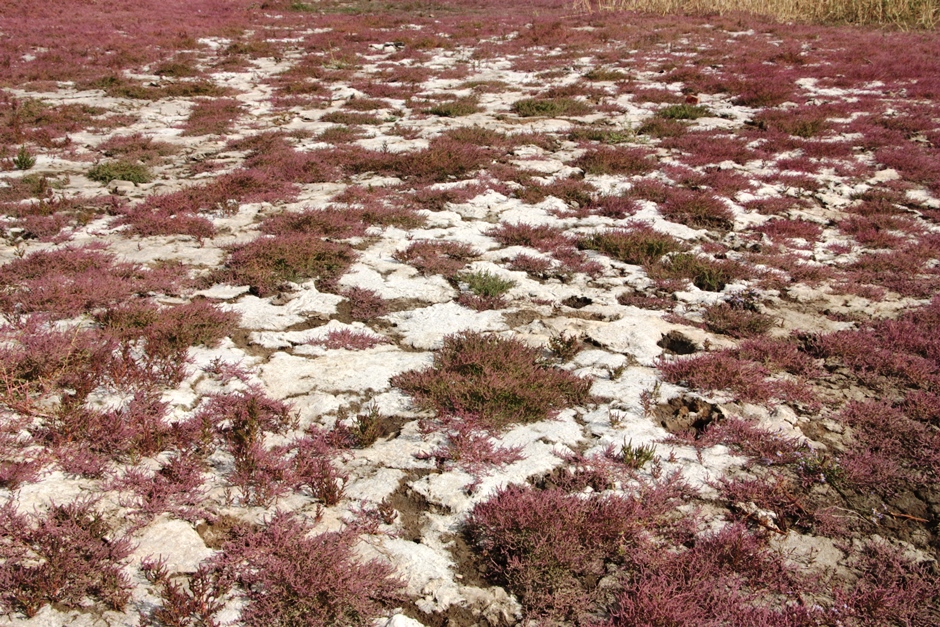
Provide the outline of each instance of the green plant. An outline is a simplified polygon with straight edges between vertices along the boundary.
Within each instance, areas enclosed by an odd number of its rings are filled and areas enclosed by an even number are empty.
[[[27,149],[25,145],[20,147],[16,155],[13,159],[13,164],[16,169],[21,170],[29,170],[35,165],[36,159]]]
[[[631,468],[639,470],[646,464],[654,459],[656,449],[655,445],[641,445],[637,446],[633,445],[631,441],[625,441],[616,456],[619,461]]]
[[[530,98],[517,101],[511,107],[512,111],[521,117],[536,117],[575,116],[589,114],[592,108],[582,101],[564,97],[557,98]]]
[[[591,81],[618,81],[628,78],[627,74],[620,70],[612,68],[599,67],[591,70],[584,74],[584,78],[585,78]]]
[[[114,180],[118,180],[129,181],[137,184],[151,182],[152,176],[148,168],[144,165],[123,160],[117,160],[99,163],[88,170],[87,175],[89,179],[103,184],[107,184]]]
[[[433,115],[444,117],[460,117],[469,115],[479,111],[478,100],[477,96],[468,96],[470,97],[458,98],[453,100],[442,102],[430,108],[427,112]]]
[[[682,249],[682,245],[679,241],[664,233],[657,232],[644,223],[633,224],[629,229],[613,229],[593,234],[581,240],[579,246],[586,249],[597,250],[621,262],[638,265],[645,265],[657,262],[665,255]]]
[[[656,113],[661,118],[675,120],[692,120],[707,116],[709,112],[705,106],[682,103],[668,106]]]
[[[568,138],[574,141],[594,141],[606,144],[619,144],[634,141],[637,135],[627,126],[616,129],[593,126],[581,126],[575,128],[568,133]]]
[[[469,289],[476,295],[490,298],[499,297],[505,293],[515,285],[515,281],[502,278],[487,271],[477,271],[458,275],[458,280],[467,284]]]

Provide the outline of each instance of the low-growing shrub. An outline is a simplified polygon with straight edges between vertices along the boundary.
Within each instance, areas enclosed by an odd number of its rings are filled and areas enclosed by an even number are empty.
[[[328,286],[348,268],[354,257],[354,253],[348,245],[325,241],[318,236],[299,233],[269,237],[262,237],[241,245],[231,248],[219,278],[233,283],[249,285],[253,293],[259,296],[266,296],[280,289],[285,283],[302,281],[308,279],[319,279],[321,287]]]
[[[12,160],[13,166],[18,170],[29,170],[35,165],[36,161],[35,157],[29,152],[25,146],[20,146],[19,150]]]
[[[656,138],[661,138],[678,137],[688,131],[688,126],[680,121],[672,119],[666,119],[658,117],[654,117],[646,120],[637,128],[637,134],[650,136]]]
[[[183,128],[183,135],[224,135],[229,131],[242,110],[241,103],[237,100],[229,98],[207,99],[197,100]]]
[[[382,612],[384,604],[400,600],[402,583],[393,578],[393,567],[376,560],[363,563],[355,555],[353,547],[359,535],[353,531],[323,533],[311,536],[311,525],[302,518],[277,511],[263,528],[236,528],[235,537],[223,546],[223,554],[214,562],[224,575],[239,584],[247,601],[240,618],[243,625],[254,627],[264,627],[272,625],[306,625],[310,627],[328,627],[336,625],[367,626]]]
[[[342,294],[347,300],[349,308],[349,315],[353,320],[365,322],[384,315],[388,312],[388,305],[384,299],[376,292],[363,288],[353,287],[342,292]]]
[[[731,210],[716,196],[701,192],[682,189],[673,189],[666,201],[660,204],[659,210],[666,218],[694,228],[700,228],[722,230],[730,230],[734,224],[734,216]]]
[[[114,135],[97,146],[97,150],[107,157],[119,157],[132,163],[152,163],[172,154],[177,150],[172,144],[155,140],[140,133],[135,133],[130,135]]]
[[[481,271],[477,272],[458,274],[456,278],[461,282],[466,283],[469,289],[478,296],[495,298],[503,295],[515,285],[515,281],[504,279],[488,271]]]
[[[768,332],[774,323],[773,317],[744,307],[737,307],[726,302],[722,302],[706,308],[703,313],[704,322],[707,329],[712,332],[727,335],[736,338],[749,338],[759,336]]]
[[[652,546],[647,532],[669,525],[668,513],[685,489],[681,484],[665,480],[662,484],[642,485],[635,494],[609,496],[570,494],[558,488],[539,490],[526,486],[510,486],[473,508],[464,530],[482,560],[485,571],[494,583],[505,585],[519,597],[528,618],[546,620],[573,620],[578,624],[590,624],[589,614],[604,597],[597,582],[618,567],[630,566],[660,551]]]
[[[709,112],[705,106],[682,103],[669,106],[659,110],[656,114],[659,117],[668,120],[692,120],[707,116]]]
[[[382,123],[382,119],[374,114],[368,113],[341,111],[334,111],[323,115],[319,121],[342,125],[377,125]]]
[[[137,184],[150,182],[152,178],[150,171],[145,165],[124,160],[117,160],[99,163],[88,170],[87,175],[89,179],[104,184],[110,183],[113,180],[120,180],[129,181]]]
[[[736,524],[697,537],[689,546],[675,550],[659,550],[652,553],[622,578],[607,620],[597,624],[601,627],[626,627],[636,625],[812,625],[825,611],[810,609],[801,603],[776,602],[791,596],[792,590],[811,588],[812,581],[800,573],[767,545],[767,540],[749,532],[742,525]]]
[[[211,627],[217,626],[216,616],[224,607],[224,597],[229,591],[233,582],[222,576],[220,570],[207,564],[201,566],[191,575],[180,581],[179,575],[168,571],[164,560],[154,561],[148,558],[142,562],[141,569],[161,600],[161,605],[153,610],[149,615],[142,614],[141,619],[150,627],[169,625],[187,626],[192,625],[204,625]]]
[[[647,265],[657,263],[664,255],[678,251],[683,248],[682,244],[667,234],[657,232],[646,224],[636,223],[625,229],[613,229],[597,233],[584,238],[579,242],[579,246],[593,250],[597,250],[621,262],[639,265]]]
[[[578,126],[569,132],[568,139],[575,141],[587,141],[598,142],[604,144],[618,144],[630,142],[636,140],[636,135],[629,127],[618,129],[600,126]]]
[[[301,212],[283,212],[265,219],[260,226],[260,230],[264,233],[272,235],[283,235],[301,233],[333,238],[344,238],[360,236],[365,233],[367,226],[355,210],[347,209],[342,209],[335,207],[329,207],[322,209],[307,209]]]
[[[566,97],[557,97],[555,98],[529,98],[517,101],[511,106],[512,111],[521,117],[543,117],[578,116],[590,113],[592,109],[588,104],[580,100]]]
[[[134,294],[154,290],[173,290],[175,277],[157,270],[147,270],[135,264],[115,262],[112,256],[92,247],[79,248],[68,247],[55,250],[38,251],[0,266],[0,312],[18,315],[42,312],[58,318],[67,318],[124,301]]]
[[[435,355],[434,366],[425,370],[408,372],[394,377],[391,383],[412,395],[419,406],[445,414],[453,413],[479,415],[482,422],[493,428],[499,428],[514,422],[531,422],[548,418],[553,411],[590,401],[590,382],[564,371],[555,369],[542,362],[540,350],[514,340],[471,332],[446,337],[443,346]]]
[[[655,166],[655,162],[651,159],[648,151],[638,148],[630,148],[600,147],[589,151],[573,162],[574,166],[582,169],[586,174],[595,175],[611,174],[632,175],[641,175],[651,172]]]
[[[503,222],[485,233],[505,246],[527,246],[548,253],[553,252],[559,248],[570,247],[574,241],[567,237],[562,229],[548,225],[534,225],[526,223],[513,223]]]
[[[728,260],[713,260],[709,258],[691,253],[680,252],[664,258],[658,263],[647,268],[649,275],[655,279],[689,279],[698,288],[707,291],[721,291],[729,282],[750,276],[750,272],[741,264]]]
[[[320,345],[328,349],[364,350],[372,348],[378,345],[390,343],[387,339],[370,333],[346,329],[339,330],[331,330],[325,338],[311,340],[310,344]]]
[[[469,245],[461,242],[443,241],[431,241],[427,240],[413,242],[405,250],[397,252],[393,255],[396,260],[412,265],[422,274],[440,274],[447,278],[454,276],[467,265],[468,261],[479,254]]]
[[[446,101],[437,104],[429,108],[427,112],[433,115],[441,117],[461,117],[473,114],[480,110],[477,96],[469,96]]]
[[[73,609],[85,608],[88,600],[105,604],[109,609],[121,611],[130,599],[131,583],[122,568],[122,563],[132,550],[128,537],[117,536],[102,514],[96,512],[92,501],[77,501],[67,505],[54,505],[43,515],[26,516],[17,513],[13,502],[7,502],[0,510],[0,528],[3,538],[3,559],[0,563],[0,580],[3,584],[0,600],[4,612],[19,611],[32,618],[47,604],[55,604]]]

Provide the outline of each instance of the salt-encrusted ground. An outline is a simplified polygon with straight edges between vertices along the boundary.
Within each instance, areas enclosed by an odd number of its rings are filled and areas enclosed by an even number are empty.
[[[684,32],[651,18],[642,38],[609,15],[604,23],[518,20],[503,32],[478,25],[479,39],[451,29],[455,20],[420,16],[382,28],[290,11],[286,36],[271,19],[258,26],[251,41],[272,40],[271,53],[244,54],[233,68],[218,66],[237,38],[205,37],[174,53],[224,96],[129,98],[63,81],[5,86],[7,101],[95,107],[96,116],[121,114],[120,124],[68,130],[69,144],[15,138],[37,156],[32,169],[2,172],[5,191],[45,175],[50,190],[8,199],[1,260],[10,264],[46,251],[93,246],[121,261],[152,267],[172,261],[195,281],[179,289],[144,293],[164,307],[202,301],[237,315],[237,329],[215,342],[188,348],[185,373],[158,390],[165,423],[183,424],[204,412],[211,398],[254,391],[289,404],[293,422],[263,431],[261,442],[289,458],[305,432],[376,427],[378,436],[330,453],[343,496],[333,504],[284,479],[271,498],[251,498],[232,478],[236,458],[221,444],[204,456],[199,504],[142,513],[115,484],[132,467],[154,472],[182,453],[174,448],[116,455],[103,468],[83,473],[65,465],[54,438],[40,437],[70,387],[41,374],[38,405],[15,394],[30,375],[6,368],[4,410],[12,426],[4,464],[36,460],[25,480],[6,479],[0,496],[21,513],[39,517],[51,506],[91,497],[115,534],[129,531],[134,550],[121,563],[133,586],[123,611],[40,602],[31,619],[8,597],[4,625],[137,625],[161,601],[139,565],[161,555],[171,573],[188,574],[225,543],[210,531],[240,521],[263,526],[277,510],[308,518],[317,532],[338,531],[382,507],[398,510],[361,531],[357,555],[390,563],[404,583],[404,597],[376,623],[399,627],[422,624],[515,624],[530,611],[505,584],[481,576],[461,534],[469,512],[508,485],[554,480],[626,447],[655,447],[655,461],[620,468],[607,490],[614,495],[677,473],[694,493],[682,507],[701,509],[702,532],[723,528],[734,516],[797,562],[853,580],[851,545],[878,535],[926,565],[938,554],[936,468],[921,468],[918,480],[881,495],[861,480],[852,427],[839,418],[848,402],[870,399],[903,405],[909,389],[927,393],[923,439],[904,444],[936,456],[936,349],[922,350],[923,379],[872,383],[828,353],[808,350],[809,340],[928,306],[937,289],[940,249],[936,59],[923,56],[936,35],[913,36],[917,73],[847,72],[877,48],[871,37],[821,30],[810,40],[761,24],[688,21]],[[492,445],[517,451],[511,463],[473,462],[455,448],[452,428],[391,383],[397,375],[430,367],[448,337],[469,332],[514,339],[543,351],[544,362],[590,380],[592,399],[541,420],[491,430]],[[354,259],[332,280],[307,275],[263,290],[211,272],[227,263],[232,246],[284,234],[260,228],[278,213],[395,208],[408,218],[379,218],[357,234],[322,237],[352,247]],[[730,436],[698,442],[711,424],[736,418],[811,456],[845,465],[852,480],[839,495],[803,485],[801,508],[834,509],[865,521],[832,534],[759,502],[735,501],[720,480],[764,476],[752,466],[774,466]],[[141,234],[123,216],[152,198],[252,168],[263,134],[277,134],[295,154],[312,156],[321,175],[291,180],[290,160],[266,162],[260,190],[231,189],[224,206],[192,204],[191,214],[210,226],[207,234]],[[739,347],[746,337],[776,338],[799,346],[821,369],[811,376],[771,368],[761,384],[789,381],[806,393],[758,393],[663,372],[664,362]],[[167,144],[165,155],[150,159],[151,182],[96,182],[86,176],[92,164],[115,161],[103,142],[134,134]],[[65,221],[58,232],[35,230],[12,210],[40,198],[100,207],[84,221]],[[674,252],[649,257],[645,265],[605,249],[597,234],[650,232],[667,235]],[[405,254],[415,242],[466,244],[471,249],[455,271],[420,268]],[[194,107],[215,97],[233,98],[239,107],[222,133],[183,132]],[[15,304],[40,289],[8,276],[5,346],[16,349],[26,317],[43,314]],[[91,391],[83,403],[90,408],[121,408],[137,389],[114,380]],[[474,309],[468,275],[508,280],[502,302]],[[687,253],[724,269],[720,277],[669,272],[669,257]],[[96,328],[110,304],[56,317],[58,329]],[[350,315],[355,287],[387,301],[382,315]],[[146,86],[172,83],[152,62],[117,74]],[[238,625],[245,595],[235,586],[215,618],[222,625]],[[907,268],[863,266],[872,256],[909,255]],[[530,246],[512,242],[500,225],[529,225]],[[434,114],[434,105],[470,101],[466,114]],[[330,338],[377,340],[373,347],[336,348]],[[745,311],[769,323],[755,331],[735,314]],[[544,107],[530,111],[517,103],[540,97]],[[421,153],[417,165],[388,157]],[[902,136],[899,149],[875,131]],[[451,142],[443,152],[430,149],[442,136]],[[747,369],[754,360],[733,362],[730,369]],[[725,327],[708,315],[731,314]],[[751,65],[732,60],[751,53]]]

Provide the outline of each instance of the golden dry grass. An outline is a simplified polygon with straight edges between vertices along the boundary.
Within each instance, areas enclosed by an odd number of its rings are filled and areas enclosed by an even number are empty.
[[[940,0],[574,0],[574,9],[583,12],[629,10],[665,14],[675,13],[700,14],[739,12],[770,16],[781,21],[819,23],[844,23],[874,25],[889,25],[906,29],[931,29],[940,24]]]

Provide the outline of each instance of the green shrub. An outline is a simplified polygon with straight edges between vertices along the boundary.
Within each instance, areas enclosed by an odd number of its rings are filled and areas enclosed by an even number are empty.
[[[35,164],[36,160],[34,156],[27,150],[25,146],[21,146],[13,160],[14,167],[19,170],[30,170]]]
[[[122,160],[117,160],[100,163],[92,167],[87,173],[88,178],[92,180],[103,184],[107,184],[114,180],[120,180],[129,181],[135,183],[146,183],[152,181],[152,176],[148,168],[144,165]]]
[[[512,103],[512,111],[521,117],[548,117],[585,115],[593,110],[584,102],[570,98],[559,97],[557,98],[529,98]]]
[[[470,290],[476,295],[486,297],[499,297],[510,289],[515,285],[515,281],[504,279],[487,271],[458,274],[458,280],[467,283]]]
[[[478,100],[475,96],[471,96],[443,102],[442,102],[430,108],[427,112],[433,115],[444,117],[460,117],[469,115],[479,111]]]
[[[704,106],[683,103],[672,105],[660,110],[657,115],[663,119],[680,120],[692,120],[707,116],[709,113],[708,109]]]

